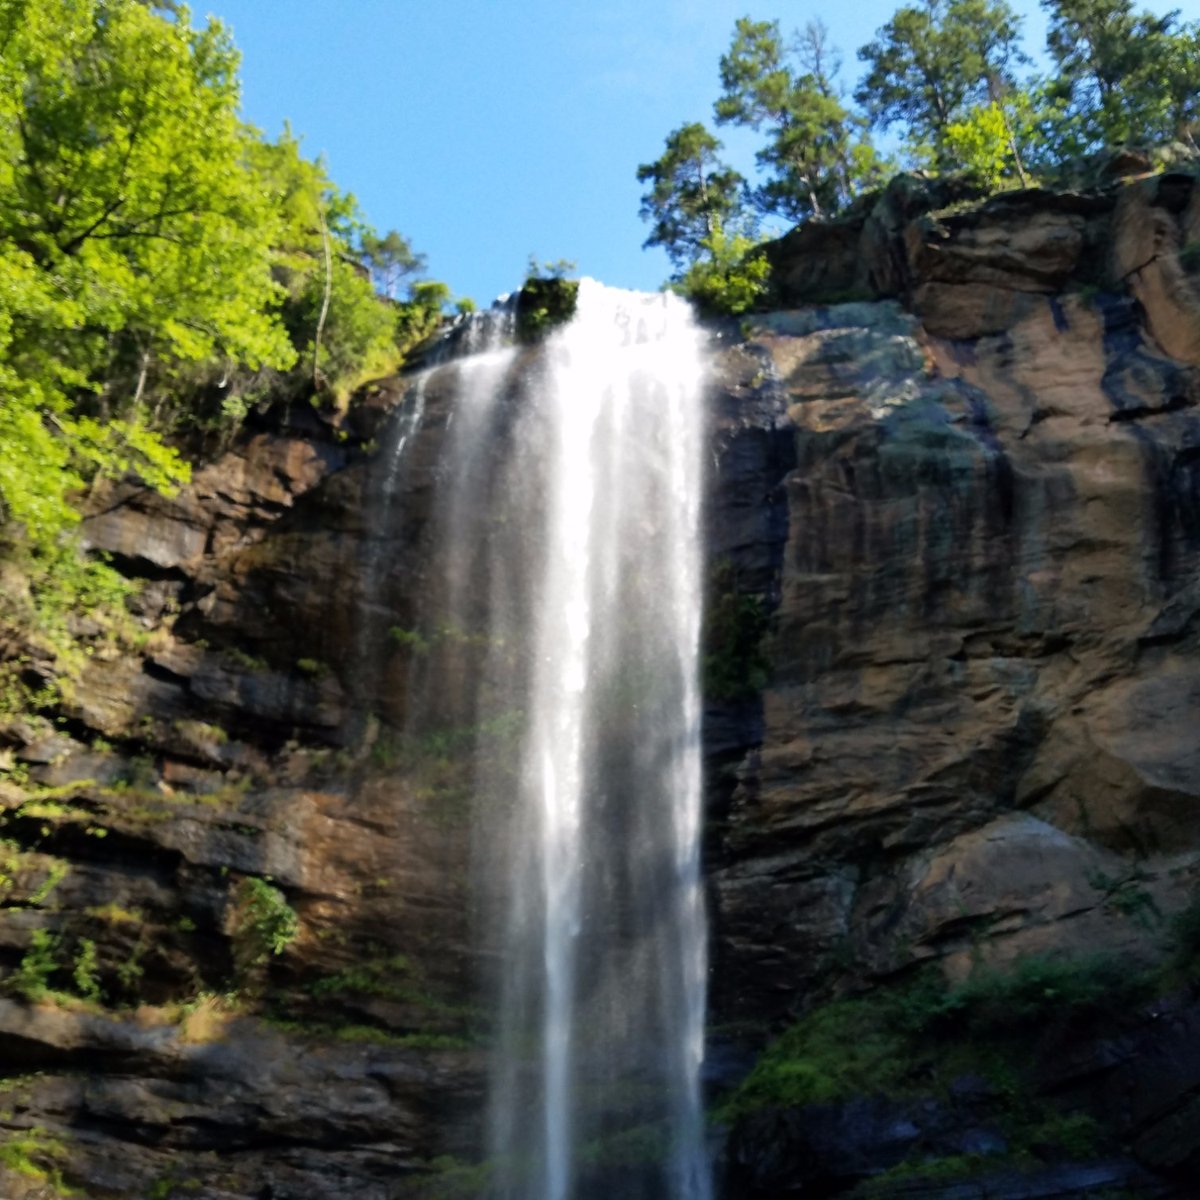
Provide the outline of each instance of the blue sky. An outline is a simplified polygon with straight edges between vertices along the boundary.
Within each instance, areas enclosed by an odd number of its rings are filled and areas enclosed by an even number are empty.
[[[229,24],[242,55],[243,107],[246,118],[272,135],[289,119],[309,155],[324,154],[335,183],[356,195],[369,221],[382,231],[399,228],[428,259],[428,273],[482,303],[520,284],[528,258],[576,260],[580,272],[619,286],[656,290],[670,272],[664,254],[640,249],[647,230],[638,217],[637,165],[659,156],[666,133],[688,120],[710,121],[718,89],[718,64],[738,16],[780,20],[786,32],[820,16],[843,54],[848,82],[858,74],[854,52],[898,8],[898,0],[845,0],[840,4],[799,4],[782,0],[773,9],[734,0],[380,0],[211,0],[211,13]],[[743,172],[753,169],[754,136],[722,130],[731,157]],[[1026,48],[1041,49],[1045,23],[1033,0],[1015,0],[1025,17]],[[1200,0],[1184,0],[1185,15],[1199,15]]]

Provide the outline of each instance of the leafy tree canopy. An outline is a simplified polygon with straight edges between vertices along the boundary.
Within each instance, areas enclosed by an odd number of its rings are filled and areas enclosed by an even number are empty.
[[[394,366],[402,349],[401,305],[375,296],[371,272],[393,296],[402,273],[420,269],[420,259],[397,233],[378,238],[362,221],[353,198],[332,186],[321,163],[305,161],[291,132],[270,143],[238,118],[238,56],[224,27],[216,20],[194,29],[186,6],[136,0],[0,0],[0,553],[23,559],[35,613],[50,624],[68,609],[116,598],[121,581],[101,563],[81,560],[69,533],[78,520],[76,496],[96,475],[132,475],[165,490],[187,479],[187,464],[157,433],[167,425],[205,424],[209,394],[219,394],[220,420],[236,419],[255,396],[256,382],[309,368],[320,387],[341,396],[365,373]]]
[[[911,148],[930,157],[940,169],[952,168],[954,161],[945,143],[948,126],[963,119],[972,106],[998,102],[1015,86],[1014,66],[1028,61],[1018,47],[1020,19],[1004,0],[924,0],[923,4],[901,7],[858,54],[868,70],[854,95],[874,124],[884,127],[901,124]]]
[[[1200,23],[1180,27],[1176,11],[1160,17],[1146,11],[1136,12],[1131,0],[1041,0],[1048,17],[1047,49],[1058,71],[1051,84],[1051,93],[1062,109],[1054,131],[1065,153],[1078,154],[1110,145],[1158,142],[1178,138],[1190,142],[1198,113],[1197,89],[1200,82]]]

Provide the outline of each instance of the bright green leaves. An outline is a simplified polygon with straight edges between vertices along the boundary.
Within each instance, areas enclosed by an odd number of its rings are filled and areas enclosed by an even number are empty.
[[[728,235],[719,227],[701,241],[702,252],[673,286],[676,291],[692,300],[704,315],[739,315],[752,310],[759,305],[766,294],[770,273],[769,263],[761,251],[756,251],[754,240],[741,234]]]
[[[999,189],[1006,177],[1010,177],[1015,167],[1007,119],[999,104],[991,103],[971,110],[962,120],[949,123],[945,129],[944,142],[946,151],[965,173],[989,190]]]
[[[168,380],[179,364],[215,357],[252,365],[286,366],[295,355],[273,311],[279,291],[270,274],[276,215],[247,167],[248,134],[237,118],[236,55],[219,24],[192,31],[185,12],[170,22],[134,0],[0,0],[0,409],[0,500],[5,540],[24,554],[36,597],[60,593],[73,578],[79,586],[60,597],[68,609],[86,594],[112,594],[116,585],[101,566],[65,568],[75,549],[65,536],[78,519],[70,498],[92,475],[137,475],[153,486],[168,488],[187,477],[186,466],[146,428],[143,401],[149,379]]]
[[[291,132],[269,144],[238,118],[237,52],[219,21],[193,29],[188,9],[133,0],[0,0],[0,543],[0,553],[21,559],[42,626],[61,632],[68,612],[120,594],[120,580],[101,563],[80,560],[71,533],[78,520],[75,499],[95,476],[132,476],[165,491],[187,479],[187,466],[153,429],[229,427],[288,372],[290,389],[312,388],[340,405],[365,377],[386,373],[399,361],[400,314],[430,328],[440,317],[427,297],[408,307],[393,302],[397,284],[422,264],[400,234],[377,237],[363,224],[353,197],[334,188],[321,162],[305,161]],[[392,298],[376,296],[371,273]]]
[[[166,20],[135,0],[51,0],[35,5],[2,0],[7,37],[0,52],[10,89],[0,111],[0,141],[13,170],[0,207],[0,240],[29,254],[40,269],[52,273],[59,290],[60,314],[77,329],[107,335],[63,345],[61,352],[80,373],[112,377],[124,353],[135,360],[130,394],[106,396],[108,411],[127,411],[142,368],[223,355],[235,364],[288,366],[293,353],[270,310],[276,298],[268,249],[275,241],[276,213],[246,164],[250,139],[237,117],[236,54],[218,23],[194,32],[184,11],[176,21]],[[26,342],[45,344],[47,330],[36,322],[14,332],[18,355]]]

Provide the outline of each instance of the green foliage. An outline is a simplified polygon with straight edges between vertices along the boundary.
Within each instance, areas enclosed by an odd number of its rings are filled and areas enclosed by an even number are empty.
[[[391,626],[387,631],[389,639],[397,645],[416,655],[424,656],[428,654],[431,647],[429,639],[416,629],[410,630],[397,626]]]
[[[274,269],[286,292],[281,318],[316,389],[328,392],[338,404],[344,404],[351,391],[365,379],[386,373],[397,365],[401,354],[396,342],[396,317],[392,305],[378,301],[372,282],[374,278],[391,287],[422,262],[395,231],[381,239],[364,225],[353,196],[338,190],[329,179],[323,162],[303,159],[298,141],[287,127],[276,142],[256,145],[254,155],[255,168],[283,216],[283,226],[274,254]],[[358,243],[369,267],[359,268]]]
[[[17,967],[5,982],[7,990],[31,1002],[35,1002],[46,997],[49,992],[49,979],[59,967],[58,958],[60,939],[45,929],[37,929],[32,933],[29,947]]]
[[[116,579],[100,564],[80,568],[69,535],[78,518],[70,498],[91,476],[137,474],[152,486],[168,489],[187,478],[186,466],[148,429],[147,386],[155,376],[168,384],[185,364],[216,357],[253,366],[287,366],[293,353],[271,310],[278,291],[269,271],[276,216],[244,164],[249,140],[237,116],[236,55],[222,26],[212,22],[197,32],[186,18],[171,22],[135,0],[51,0],[44,4],[0,2],[0,308],[0,519],[9,542],[23,551],[42,618],[52,624],[71,608],[88,608],[120,591]]]
[[[34,1126],[28,1129],[3,1133],[0,1143],[0,1167],[41,1185],[49,1191],[39,1190],[38,1194],[68,1197],[77,1194],[65,1185],[58,1163],[66,1159],[68,1150],[60,1139],[52,1136],[42,1126]]]
[[[396,307],[394,321],[394,333],[396,344],[401,352],[405,353],[436,333],[441,326],[444,318],[444,307],[450,299],[450,289],[443,283],[432,281],[423,281],[411,287],[409,300]]]
[[[947,154],[960,165],[963,171],[982,186],[990,190],[998,190],[1004,181],[1012,172],[1012,150],[1007,122],[999,104],[990,103],[972,108],[961,120],[949,122],[945,131],[945,145]]]
[[[678,271],[701,255],[705,238],[711,236],[737,214],[744,181],[740,175],[720,162],[717,155],[722,145],[701,123],[689,123],[668,134],[664,153],[658,160],[638,167],[637,180],[651,185],[642,198],[641,218],[653,224],[644,246],[662,245]]]
[[[393,229],[381,237],[368,229],[361,237],[361,249],[375,287],[379,293],[393,300],[397,299],[399,286],[404,279],[423,270],[425,265],[425,256],[415,252],[408,240]]]
[[[28,598],[4,596],[0,619],[38,627],[61,648],[68,615],[118,609],[128,588],[103,561],[81,559],[76,540],[77,498],[94,478],[134,476],[167,493],[188,479],[188,466],[161,436],[171,429],[229,429],[294,367],[340,404],[365,376],[392,370],[404,349],[414,313],[392,301],[400,281],[422,263],[399,233],[376,236],[361,220],[353,198],[332,186],[322,163],[305,161],[291,132],[270,143],[238,118],[238,55],[219,21],[194,29],[187,9],[132,0],[0,0],[0,426],[0,552],[19,561],[29,585]],[[427,323],[427,297],[412,302]],[[390,298],[375,296],[372,279]]]
[[[98,977],[98,960],[95,942],[89,939],[81,938],[78,943],[72,974],[76,992],[80,997],[97,1004],[102,1002],[103,996]]]
[[[737,591],[731,570],[726,567],[716,571],[712,587],[714,593],[705,613],[703,672],[703,685],[706,698],[724,701],[736,700],[763,690],[768,678],[769,664],[763,649],[763,640],[768,628],[768,621],[761,597]]]
[[[1061,106],[1052,132],[1069,156],[1120,144],[1152,144],[1177,138],[1190,142],[1198,114],[1197,83],[1200,79],[1200,23],[1179,27],[1177,11],[1160,17],[1148,11],[1136,12],[1131,0],[1041,0],[1048,15],[1047,49],[1057,71],[1051,83],[1052,94]]]
[[[543,275],[529,274],[519,293],[516,312],[516,329],[518,339],[524,342],[533,342],[545,336],[551,329],[567,323],[574,314],[578,295],[578,282],[564,278],[559,269],[570,270],[569,264],[543,264],[551,273]],[[537,265],[531,261],[531,270]]]
[[[703,239],[701,244],[707,256],[696,261],[673,286],[674,290],[693,301],[704,315],[740,315],[761,305],[767,294],[770,272],[769,262],[750,238],[737,234],[729,236],[719,227],[714,234]]]
[[[6,980],[7,987],[14,995],[21,996],[30,1001],[42,1000],[49,990],[49,978],[59,968],[58,960],[59,940],[46,929],[35,929],[30,938],[29,947],[22,956],[16,970]]]
[[[1027,60],[1018,46],[1021,19],[1004,0],[928,0],[926,4],[901,7],[878,32],[876,40],[859,49],[858,55],[868,70],[855,95],[875,124],[884,128],[898,123],[905,126],[909,146],[920,158],[923,147],[941,170],[959,165],[945,139],[951,124],[965,120],[971,108],[996,103],[1014,86],[1013,65]]]
[[[248,876],[241,881],[235,893],[236,907],[234,925],[235,955],[242,967],[260,966],[283,952],[299,933],[299,919],[280,890],[264,879]]]
[[[1007,969],[978,967],[966,981],[942,993],[928,993],[910,1005],[905,1015],[915,1032],[962,1030],[985,1040],[1065,1029],[1096,1019],[1119,1019],[1136,1003],[1149,998],[1153,986],[1150,979],[1131,970],[1119,958],[1101,956],[1067,960],[1030,955]]]
[[[875,1001],[849,999],[816,1009],[772,1043],[758,1060],[751,1072],[721,1108],[721,1115],[727,1120],[769,1106],[790,1106],[831,1101],[857,1095],[888,1094],[900,1091],[911,1062],[905,1035],[890,1012]]]
[[[526,280],[539,279],[547,279],[560,281],[565,280],[577,270],[577,265],[575,261],[562,258],[554,260],[539,260],[536,255],[530,253],[526,273]]]
[[[69,866],[63,862],[56,861],[51,864],[46,876],[38,887],[29,895],[27,903],[32,906],[40,906],[46,901],[51,893],[66,876],[69,872]]]
[[[759,210],[795,220],[830,215],[846,205],[862,188],[879,182],[879,163],[866,136],[866,123],[843,105],[835,81],[840,65],[835,51],[827,44],[828,32],[819,21],[812,21],[795,38],[790,54],[777,23],[741,18],[736,23],[732,45],[719,63],[723,92],[715,107],[717,123],[735,123],[764,131],[767,141],[756,157],[767,179],[753,194]]]
[[[403,997],[411,990],[413,969],[411,962],[402,953],[368,960],[313,981],[308,989],[313,997],[356,995],[392,998]]]
[[[1012,1118],[1022,1137],[1033,1141],[1058,1119],[1056,1113],[1021,1099],[1020,1072],[1033,1064],[1039,1042],[1096,1021],[1120,1021],[1136,1003],[1149,999],[1157,982],[1149,975],[1133,972],[1119,959],[1099,957],[1069,961],[1034,956],[1020,960],[1007,969],[979,967],[963,983],[950,987],[935,973],[911,986],[860,999],[836,1001],[811,1012],[769,1045],[745,1080],[725,1102],[722,1113],[730,1119],[769,1105],[789,1106],[833,1101],[861,1095],[916,1095],[947,1086],[957,1073],[981,1072],[1014,1097]]]
[[[426,1181],[418,1185],[417,1196],[422,1200],[478,1200],[488,1193],[495,1170],[494,1165],[488,1162],[472,1164],[465,1163],[451,1156],[442,1156],[428,1162],[429,1175]]]
[[[997,1166],[995,1158],[975,1154],[907,1159],[867,1181],[858,1192],[861,1197],[888,1196],[894,1185],[916,1181],[925,1182],[947,1182],[969,1178]]]

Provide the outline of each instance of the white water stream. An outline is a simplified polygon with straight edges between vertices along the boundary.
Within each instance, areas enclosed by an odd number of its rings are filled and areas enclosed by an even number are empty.
[[[475,828],[483,938],[496,957],[496,1044],[489,1099],[491,1194],[503,1200],[571,1200],[618,1194],[626,1200],[710,1200],[699,1078],[704,1043],[706,934],[700,862],[701,808],[699,653],[702,582],[700,536],[703,423],[701,338],[687,305],[674,296],[623,292],[583,280],[575,318],[531,355],[485,342],[477,355],[438,369],[458,372],[439,478],[434,560],[441,579],[430,587],[445,634],[425,667],[443,695],[458,692],[453,718],[487,734],[475,740]],[[502,755],[498,730],[510,736],[511,763]]]

